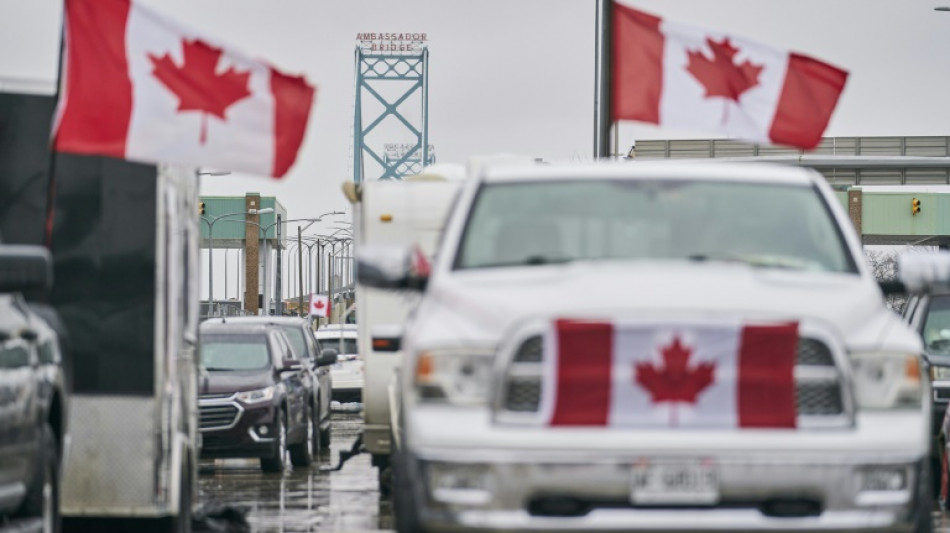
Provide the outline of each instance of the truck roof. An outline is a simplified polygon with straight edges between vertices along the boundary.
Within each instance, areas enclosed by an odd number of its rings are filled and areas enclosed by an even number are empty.
[[[504,164],[485,166],[476,178],[483,182],[509,182],[537,180],[616,179],[635,180],[675,179],[754,182],[808,186],[815,182],[817,173],[810,169],[770,164],[735,162],[719,162],[711,160],[660,160],[645,162],[624,162],[608,161],[551,165],[539,164]]]

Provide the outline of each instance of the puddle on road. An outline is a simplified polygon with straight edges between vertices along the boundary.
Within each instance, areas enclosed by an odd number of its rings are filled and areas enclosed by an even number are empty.
[[[362,422],[360,413],[340,413],[334,412],[331,447],[330,453],[324,452],[308,469],[299,468],[284,474],[266,474],[261,471],[257,460],[216,460],[212,470],[209,463],[204,463],[199,480],[200,499],[203,504],[229,505],[247,511],[246,519],[254,532],[279,532],[284,533],[336,531],[371,531],[390,528],[392,522],[389,501],[380,501],[375,470],[371,465],[369,455],[359,455],[350,460],[341,471],[329,472],[319,470],[323,465],[335,465],[339,450],[349,448],[361,430]]]

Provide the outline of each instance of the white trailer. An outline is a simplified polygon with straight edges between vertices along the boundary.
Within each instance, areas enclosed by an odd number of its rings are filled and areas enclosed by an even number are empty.
[[[355,235],[357,255],[361,246],[384,244],[407,246],[417,245],[430,260],[435,253],[445,218],[465,175],[464,166],[439,164],[428,167],[422,174],[399,181],[374,181],[355,186],[349,183],[345,189],[348,197],[354,204]],[[393,428],[390,397],[394,371],[401,361],[401,353],[392,346],[374,350],[373,335],[385,337],[387,331],[400,326],[415,303],[415,298],[398,293],[356,285],[358,349],[364,363],[363,410],[364,422],[363,443],[382,476],[388,466]]]
[[[199,256],[198,187],[195,171],[173,168],[136,166],[115,162],[136,175],[106,172],[87,184],[97,183],[102,194],[99,216],[103,229],[90,231],[87,238],[112,238],[112,242],[91,250],[60,242],[58,260],[68,264],[72,253],[99,260],[53,298],[73,338],[75,386],[71,400],[70,423],[73,430],[71,454],[63,473],[62,512],[66,518],[139,518],[167,522],[166,531],[189,531],[196,484],[198,448],[197,421],[197,349]],[[61,184],[58,209],[67,209],[75,193],[82,195],[82,180],[77,184]],[[97,287],[111,287],[99,303],[89,297]],[[112,226],[112,216],[121,216],[123,227]],[[89,330],[80,332],[82,322],[89,322]],[[58,250],[54,233],[54,258]],[[118,294],[127,289],[133,294]]]

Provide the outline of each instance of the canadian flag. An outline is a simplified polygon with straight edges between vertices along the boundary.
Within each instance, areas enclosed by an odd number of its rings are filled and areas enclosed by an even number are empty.
[[[796,426],[796,396],[794,376],[798,338],[798,323],[751,325],[724,323],[677,325],[556,320],[545,342],[548,384],[543,411],[551,426],[679,427],[706,428],[762,427],[791,428]]]
[[[756,142],[767,142],[809,149],[818,145],[845,84],[848,73],[834,66],[801,54],[780,50],[757,42],[711,30],[674,23],[632,8],[614,0],[612,15],[612,120],[635,120],[667,127],[711,131]]]
[[[295,161],[304,134],[316,90],[302,78],[283,74],[271,66],[205,40],[201,36],[131,0],[65,0],[65,50],[62,87],[54,130],[54,149],[66,152],[102,155],[150,163],[169,163],[217,168],[282,177]]]
[[[312,316],[321,317],[325,317],[329,316],[330,310],[330,300],[328,295],[323,295],[312,293],[310,299],[310,307],[309,314]]]

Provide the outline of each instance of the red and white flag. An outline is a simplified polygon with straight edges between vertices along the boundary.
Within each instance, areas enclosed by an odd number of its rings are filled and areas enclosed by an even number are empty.
[[[233,50],[211,43],[187,28],[152,11],[132,0],[65,0],[65,51],[62,88],[54,131],[54,148],[59,151],[107,156],[151,163],[166,163],[211,167],[279,177],[286,173],[295,160],[305,132],[315,90],[304,78],[285,75],[263,61],[250,59]]]
[[[797,414],[794,375],[798,337],[797,323],[761,325],[720,324],[656,325],[557,320],[545,343],[548,382],[544,411],[551,426],[673,427],[710,428],[760,427],[795,428]]]
[[[310,307],[309,312],[310,316],[321,317],[325,317],[329,316],[331,303],[328,295],[323,295],[312,293],[310,299]]]
[[[612,16],[612,120],[635,120],[667,127],[718,132],[733,137],[758,142],[767,142],[809,149],[817,146],[835,108],[848,76],[846,71],[816,59],[717,31],[675,23],[632,8],[614,0]]]

